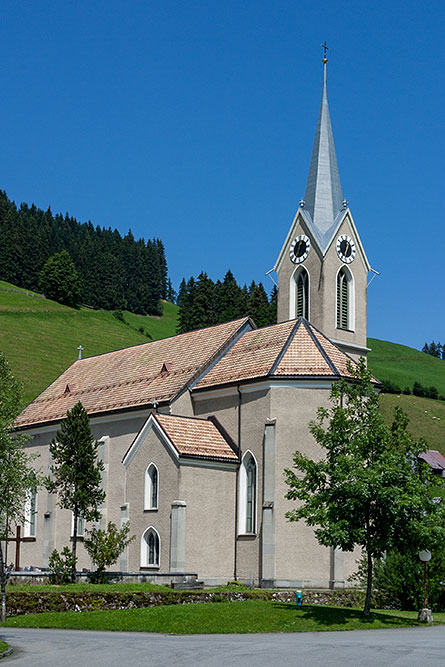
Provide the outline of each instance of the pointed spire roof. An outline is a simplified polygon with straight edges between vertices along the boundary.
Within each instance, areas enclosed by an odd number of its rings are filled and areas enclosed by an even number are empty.
[[[323,60],[324,75],[322,99],[313,148],[305,195],[304,214],[323,249],[331,235],[332,229],[344,211],[343,204],[343,199],[330,117],[327,96],[326,56]]]

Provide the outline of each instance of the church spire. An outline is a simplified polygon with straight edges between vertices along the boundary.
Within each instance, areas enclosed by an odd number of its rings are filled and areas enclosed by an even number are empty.
[[[320,111],[316,131],[305,195],[304,211],[308,216],[315,232],[322,246],[328,239],[329,233],[344,208],[340,179],[335,150],[327,97],[327,64],[326,49],[326,42],[320,46],[324,47],[323,70],[323,90]]]

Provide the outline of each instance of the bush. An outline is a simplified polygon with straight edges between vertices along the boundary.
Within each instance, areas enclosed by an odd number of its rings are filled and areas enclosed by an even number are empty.
[[[382,380],[382,385],[381,389],[382,393],[400,394],[401,390],[399,386],[389,380]]]
[[[404,554],[395,551],[387,553],[387,557],[374,562],[374,586],[379,595],[379,599],[387,607],[409,611],[423,609],[424,601],[424,591],[423,587],[424,577],[424,565],[420,560],[417,552]],[[427,605],[437,612],[445,610],[445,588],[439,584],[445,580],[445,556],[443,547],[437,547],[432,553],[432,557],[427,567]],[[363,571],[363,561],[361,561],[358,576],[360,583],[365,584],[366,566]]]
[[[124,323],[125,323],[125,320],[123,312],[121,309],[117,309],[113,311],[112,315],[118,320]]]
[[[107,583],[109,579],[105,572],[105,568],[114,564],[126,547],[136,536],[128,537],[130,526],[127,521],[119,531],[114,523],[109,522],[106,530],[98,529],[95,526],[91,531],[87,531],[88,537],[84,539],[84,546],[93,561],[97,566],[97,570],[90,578],[91,583]]]
[[[408,386],[404,388],[402,392],[405,395],[411,395],[412,393],[411,389]]]
[[[57,550],[53,550],[49,559],[49,567],[52,572],[49,576],[51,583],[60,585],[70,583],[71,581],[72,568],[76,565],[77,559],[68,547],[65,547],[60,554]]]

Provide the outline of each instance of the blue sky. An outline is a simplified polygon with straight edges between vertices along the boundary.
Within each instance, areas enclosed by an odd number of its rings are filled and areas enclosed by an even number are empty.
[[[368,335],[417,347],[432,339],[445,341],[443,265],[444,195],[444,6],[442,2],[382,1],[331,2],[242,0],[44,1],[3,0],[0,28],[0,188],[18,203],[25,201],[126,233],[130,226],[136,237],[160,237],[165,243],[170,276],[176,288],[181,278],[205,270],[213,279],[222,278],[229,267],[240,283],[262,280],[268,289],[273,285],[264,275],[273,265],[305,189],[321,93],[322,78],[321,41],[329,43],[328,96],[344,195],[347,199],[372,266],[381,273],[368,290]]]

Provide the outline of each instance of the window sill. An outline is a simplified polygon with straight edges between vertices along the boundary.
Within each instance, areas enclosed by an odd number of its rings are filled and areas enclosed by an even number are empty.
[[[354,330],[347,328],[340,327],[336,327],[337,330],[340,331],[352,333],[355,333],[355,330]]]
[[[255,532],[251,532],[253,533],[240,533],[238,534],[238,538],[253,538],[257,537],[257,533]]]
[[[158,507],[154,508],[144,508],[144,513],[152,512],[156,512],[158,511]]]
[[[159,570],[160,566],[158,565],[147,565],[143,566],[140,566],[140,570],[142,571],[149,570]]]

